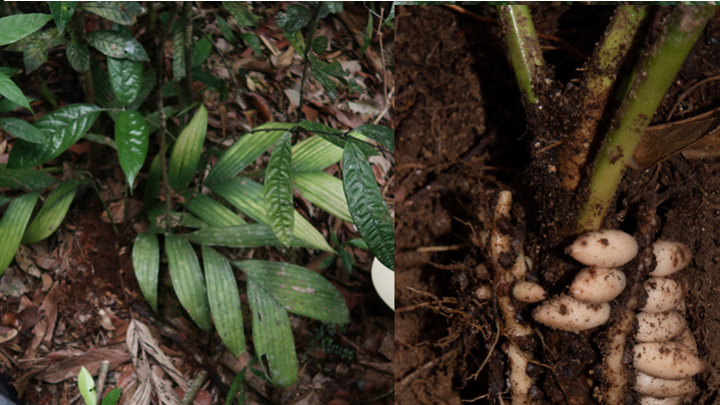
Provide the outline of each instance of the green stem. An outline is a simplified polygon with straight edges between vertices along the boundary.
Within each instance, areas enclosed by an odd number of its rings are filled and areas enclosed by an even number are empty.
[[[538,99],[535,93],[535,88],[539,80],[540,67],[545,64],[528,6],[518,5],[514,6],[496,6],[499,14],[505,34],[509,53],[513,66],[520,91],[524,93],[524,97],[529,104],[538,104]]]
[[[716,10],[718,6],[677,6],[668,19],[659,38],[640,64],[634,81],[614,119],[612,132],[607,135],[605,144],[597,161],[591,180],[589,197],[580,210],[578,222],[578,232],[585,232],[599,229],[621,180],[623,172],[645,130],[673,80],[697,39]]]
[[[596,49],[590,64],[585,72],[585,90],[580,105],[577,127],[566,138],[560,151],[560,174],[564,187],[571,192],[576,189],[580,181],[582,168],[587,162],[589,150],[597,131],[597,127],[610,99],[611,91],[615,86],[617,76],[640,26],[647,20],[648,12],[648,6],[620,6],[607,29],[603,42]]]
[[[304,65],[300,91],[299,110],[298,115],[297,122],[301,122],[303,114],[302,110],[304,101],[304,89],[309,63],[308,57],[311,46],[317,27],[318,16],[321,5],[318,4],[315,9],[313,13],[310,25],[310,29],[308,35],[308,39],[306,43],[303,57],[303,61]]]

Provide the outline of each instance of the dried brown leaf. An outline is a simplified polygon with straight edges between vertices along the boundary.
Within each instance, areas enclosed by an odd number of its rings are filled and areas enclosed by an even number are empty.
[[[101,363],[105,360],[110,361],[110,370],[114,369],[120,365],[130,360],[128,353],[124,351],[108,349],[94,349],[78,355],[68,357],[64,360],[53,364],[34,377],[38,380],[54,384],[77,376],[80,370],[83,366],[94,376],[98,374],[100,369]]]

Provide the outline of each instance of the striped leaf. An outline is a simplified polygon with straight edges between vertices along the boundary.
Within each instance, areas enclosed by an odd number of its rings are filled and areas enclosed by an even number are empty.
[[[277,302],[290,312],[331,323],[343,324],[349,322],[349,312],[342,294],[324,277],[306,268],[288,263],[254,260],[235,261],[232,263],[246,274],[248,280],[256,283]]]
[[[263,224],[246,224],[242,225],[221,227],[207,227],[186,235],[187,239],[192,242],[205,245],[230,247],[237,248],[243,248],[269,246],[285,246],[276,237],[270,226]],[[293,237],[290,245],[298,247],[307,247],[308,244]]]
[[[292,178],[291,167],[292,155],[291,134],[287,131],[276,144],[269,161],[266,174],[264,189],[264,197],[267,216],[274,233],[282,243],[288,246],[293,235],[294,221],[294,213],[292,189]]]
[[[268,149],[288,130],[295,125],[291,123],[283,123],[273,122],[261,125],[254,129],[252,133],[245,134],[224,154],[210,172],[204,182],[204,184],[221,181],[233,177],[253,162]],[[277,131],[272,131],[272,129],[277,129]]]
[[[365,154],[357,146],[355,141],[349,141],[345,148],[343,158],[343,185],[350,212],[361,236],[379,260],[387,267],[394,270],[394,226],[392,218],[375,179],[374,174]]]
[[[248,280],[247,286],[249,303],[253,314],[252,330],[254,347],[258,358],[268,380],[275,385],[282,387],[289,387],[297,381],[298,375],[298,364],[292,331],[287,311],[254,281]]]
[[[312,136],[293,146],[293,155],[292,166],[294,172],[321,171],[338,162],[342,159],[343,149],[327,141],[319,136]]]
[[[224,227],[242,225],[247,224],[241,217],[231,210],[208,196],[201,194],[193,196],[191,192],[187,192],[182,194],[185,199],[185,204],[190,212],[191,212],[211,226],[214,227]]]
[[[32,213],[36,202],[40,194],[39,190],[15,198],[8,208],[0,221],[0,277],[7,268],[14,257]]]
[[[24,234],[21,243],[30,244],[38,242],[46,238],[55,232],[65,217],[76,193],[78,183],[73,181],[68,181],[56,188],[49,196]]]
[[[261,184],[246,178],[233,178],[221,182],[208,185],[211,190],[229,202],[241,211],[256,221],[264,224],[268,224],[263,198],[264,188]],[[295,225],[293,235],[298,239],[305,242],[315,248],[331,252],[335,252],[330,246],[320,232],[311,225],[299,212],[295,211],[294,216]]]
[[[220,337],[230,352],[237,357],[245,350],[245,341],[240,296],[235,278],[229,262],[221,255],[210,247],[202,246],[202,253],[206,278],[209,303],[215,326]]]
[[[152,233],[146,232],[138,235],[133,245],[132,257],[134,272],[144,297],[156,313],[157,311],[157,296],[160,254],[157,236]]]
[[[184,237],[165,233],[165,249],[168,260],[168,265],[174,290],[182,306],[186,309],[190,316],[200,328],[207,331],[211,330],[208,302],[204,278],[198,259],[191,245]]]
[[[204,141],[206,136],[208,115],[205,107],[201,105],[198,111],[188,125],[181,133],[176,142],[170,158],[168,173],[170,185],[174,190],[179,191],[183,190],[190,182],[193,178],[201,155]]]
[[[346,200],[341,180],[327,173],[319,171],[313,172],[297,172],[293,174],[293,180],[295,185],[305,198],[314,204],[336,217],[348,222],[353,222]]]

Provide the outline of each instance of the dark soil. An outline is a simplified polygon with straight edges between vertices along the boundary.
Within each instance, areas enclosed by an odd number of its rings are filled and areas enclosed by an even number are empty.
[[[529,133],[519,93],[499,28],[441,6],[398,7],[396,46],[397,187],[396,200],[396,387],[398,404],[453,404],[483,396],[477,403],[499,403],[498,396],[510,397],[505,384],[505,337],[497,338],[496,310],[491,301],[474,299],[474,290],[493,278],[485,268],[483,252],[477,243],[479,231],[490,226],[493,197],[499,189],[513,191],[516,222],[525,228],[525,251],[536,262],[531,275],[552,295],[562,292],[580,267],[561,252],[570,240],[562,229],[572,223],[577,196],[563,192],[556,172],[557,150],[553,145],[563,139],[563,129],[571,125],[576,87],[571,80],[579,78],[582,62],[553,42],[542,41],[545,60],[554,66],[554,77],[559,84],[557,100],[544,100],[547,113],[532,118],[535,133]],[[680,274],[689,284],[687,319],[709,369],[695,378],[700,389],[692,403],[717,404],[717,372],[720,368],[720,279],[716,270],[720,262],[720,159],[689,160],[678,154],[644,171],[628,170],[604,226],[622,230],[641,238],[642,215],[656,213],[659,225],[649,234],[651,241],[661,239],[686,243],[693,251],[693,262]],[[597,403],[593,391],[601,384],[595,370],[602,358],[598,341],[605,327],[577,334],[554,331],[539,325],[545,343],[535,350],[535,358],[548,367],[536,367],[538,386],[533,396],[538,403]],[[538,32],[559,37],[589,58],[615,8],[609,7],[538,6],[531,9]],[[690,55],[663,102],[652,124],[661,124],[682,93],[700,80],[719,75],[720,16],[716,14]],[[671,121],[679,121],[720,107],[720,81],[709,81],[688,95]],[[493,6],[468,7],[475,14],[497,19]],[[670,9],[662,7],[649,29],[653,30]]]

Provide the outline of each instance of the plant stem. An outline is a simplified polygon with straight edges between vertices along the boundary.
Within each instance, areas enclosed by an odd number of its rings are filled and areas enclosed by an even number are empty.
[[[158,87],[157,102],[159,118],[159,127],[157,131],[158,142],[160,145],[160,159],[162,172],[163,188],[165,192],[166,214],[165,222],[166,228],[166,232],[170,234],[172,226],[170,218],[172,209],[171,192],[168,177],[168,169],[166,155],[166,138],[165,134],[166,128],[166,119],[163,102],[162,88],[163,84],[165,44],[168,36],[171,31],[177,12],[177,6],[171,6],[167,25],[159,39],[157,47],[157,56],[156,60],[157,66],[157,81]]]
[[[528,6],[522,5],[515,6],[496,6],[499,14],[505,34],[509,53],[520,90],[528,104],[538,104],[538,99],[535,92],[539,79],[540,68],[545,64]]]
[[[648,6],[621,6],[612,19],[606,31],[603,42],[596,49],[590,64],[585,72],[585,88],[579,109],[578,126],[565,138],[563,147],[560,151],[560,174],[564,187],[571,192],[576,189],[580,181],[582,167],[586,164],[590,147],[595,136],[598,124],[607,106],[617,76],[640,26],[646,21],[648,14]]]
[[[580,210],[577,231],[584,232],[600,229],[604,218],[622,177],[623,171],[633,154],[638,143],[671,83],[703,29],[716,10],[718,6],[677,6],[668,19],[659,38],[638,66],[636,77],[613,121],[612,130],[607,136],[591,178],[589,197]]]
[[[180,405],[191,405],[199,392],[200,389],[207,379],[208,375],[207,371],[201,370],[193,380],[188,391],[182,401]]]
[[[302,110],[304,101],[304,88],[309,64],[308,57],[312,42],[314,38],[315,33],[317,26],[318,16],[321,5],[318,4],[315,8],[312,17],[310,25],[310,29],[308,35],[308,40],[306,41],[303,58],[304,67],[303,70],[303,74],[301,80],[299,107],[297,122],[299,122],[302,120],[303,112]]]

